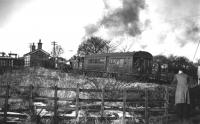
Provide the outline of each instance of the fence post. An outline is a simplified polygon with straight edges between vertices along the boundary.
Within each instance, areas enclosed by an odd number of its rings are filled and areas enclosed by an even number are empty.
[[[104,94],[105,90],[103,85],[102,89],[102,93],[101,96],[102,94],[101,99],[101,119],[102,119],[101,121],[103,124],[104,120],[103,122],[104,112]]]
[[[80,93],[79,88],[79,84],[77,84],[76,93],[76,119],[80,120],[79,119],[78,117],[79,109],[79,91]],[[77,120],[76,123],[78,123]]]
[[[57,120],[58,116],[57,113],[58,115],[57,111],[58,107],[57,103],[58,99],[57,94],[58,88],[56,85],[54,88],[54,111],[53,124],[57,124],[58,122],[57,123],[58,119]]]
[[[165,88],[165,112],[166,124],[168,123],[168,109],[169,99],[169,95],[167,85]]]
[[[30,85],[29,88],[30,92],[29,96],[30,94],[29,99],[29,106],[31,117],[31,122],[34,120],[35,114],[33,102],[33,87],[34,89],[33,85]]]
[[[8,103],[9,95],[10,85],[7,85],[6,89],[6,93],[4,107],[4,117],[3,122],[6,123],[7,119]]]
[[[125,88],[123,91],[123,120],[122,124],[126,124],[125,120],[126,116],[126,106],[127,92]]]
[[[149,89],[145,88],[145,124],[149,124],[148,110],[148,90]]]

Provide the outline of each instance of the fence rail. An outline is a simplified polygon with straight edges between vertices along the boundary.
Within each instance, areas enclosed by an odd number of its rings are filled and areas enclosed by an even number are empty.
[[[11,87],[16,87],[16,86],[12,86],[9,85],[5,86],[0,86],[0,88],[3,88],[5,92],[3,95],[0,95],[0,99],[4,99],[4,104],[0,110],[0,117],[3,117],[3,122],[7,122],[7,118],[11,116],[14,116],[9,113],[11,111],[19,112],[27,110],[27,109],[10,109],[9,106],[9,100],[13,100],[14,99],[19,101],[24,99],[28,100],[29,105],[28,110],[30,111],[30,116],[34,121],[35,117],[35,108],[40,109],[45,109],[53,112],[53,116],[52,119],[53,124],[57,124],[60,118],[61,119],[75,119],[79,118],[79,111],[82,109],[87,109],[91,111],[100,111],[100,117],[95,117],[103,120],[108,119],[112,120],[117,118],[113,117],[106,117],[104,111],[109,110],[119,110],[123,112],[122,120],[122,124],[125,124],[126,116],[126,112],[144,112],[144,114],[145,124],[149,124],[150,116],[149,112],[163,112],[163,114],[162,118],[163,118],[167,119],[168,115],[169,96],[167,87],[165,87],[165,95],[163,99],[151,99],[150,101],[149,94],[150,90],[146,89],[145,88],[144,97],[145,98],[135,99],[128,98],[128,93],[138,93],[139,91],[140,90],[130,89],[125,89],[121,90],[115,89],[104,89],[106,88],[98,89],[81,89],[78,84],[76,88],[63,88],[55,86],[53,87],[37,87],[37,89],[43,89],[50,90],[54,92],[54,96],[53,97],[45,96],[34,96],[34,88],[36,88],[31,85],[32,86],[17,86],[18,87],[16,88],[25,89],[29,89],[29,94],[25,94],[25,96],[12,96],[10,93]],[[101,98],[86,99],[80,98],[80,93],[84,92],[88,93],[92,92],[96,93],[100,93]],[[58,96],[58,91],[72,91],[76,93],[75,98],[62,98]],[[51,106],[38,106],[34,105],[34,100],[48,100],[53,101],[53,105]],[[105,94],[110,92],[119,92],[122,94],[122,98],[118,99],[109,99],[105,97]],[[100,102],[100,106],[95,107],[90,109],[86,106],[81,106],[81,103],[87,103],[90,102]],[[72,107],[61,106],[57,103],[60,101],[70,101],[74,102],[74,106]],[[113,106],[108,108],[105,105],[106,102],[120,102],[122,103],[122,107]],[[140,103],[145,105],[141,108],[133,108],[127,106],[127,103]],[[58,114],[62,111],[64,112],[67,111],[75,111],[75,116],[61,116],[61,114]],[[149,102],[154,103],[162,103],[165,105],[164,106],[157,108],[153,108],[149,107]],[[42,118],[49,118],[51,117],[47,115]],[[87,117],[89,119],[93,117]],[[14,115],[17,116],[19,115]]]

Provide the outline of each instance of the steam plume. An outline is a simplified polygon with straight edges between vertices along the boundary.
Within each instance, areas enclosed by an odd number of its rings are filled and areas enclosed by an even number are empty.
[[[121,0],[121,6],[113,10],[110,6],[108,2],[105,0],[104,0],[105,10],[106,8],[107,12],[104,17],[95,25],[97,26],[93,25],[88,26],[84,29],[86,30],[86,35],[92,34],[98,31],[96,27],[98,27],[97,25],[103,26],[113,32],[113,34],[120,35],[127,34],[131,36],[135,36],[141,33],[140,23],[139,20],[139,16],[140,10],[145,8],[145,1],[143,0]]]
[[[166,21],[172,25],[173,29],[172,31],[179,32],[176,37],[177,40],[181,47],[183,47],[189,42],[197,42],[200,37],[200,25],[199,21],[200,17],[200,1],[198,0],[164,0],[161,6],[162,8],[160,12],[161,12],[164,17]]]

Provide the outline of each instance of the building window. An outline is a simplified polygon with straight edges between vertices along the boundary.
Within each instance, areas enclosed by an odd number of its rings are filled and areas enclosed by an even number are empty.
[[[26,56],[25,55],[25,60],[24,65],[26,66],[30,66],[30,55]]]

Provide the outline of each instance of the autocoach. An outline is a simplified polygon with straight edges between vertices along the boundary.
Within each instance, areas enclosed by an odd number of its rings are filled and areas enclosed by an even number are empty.
[[[88,75],[105,76],[103,75],[114,77],[123,77],[127,78],[127,76],[130,77],[144,78],[145,77],[148,75],[148,76],[153,73],[152,72],[153,56],[148,52],[144,51],[139,51],[135,52],[131,52],[111,53],[105,53],[99,54],[87,55],[84,57],[80,57],[72,61],[71,62],[73,70],[78,70],[80,73],[80,71],[87,75],[88,73]]]

